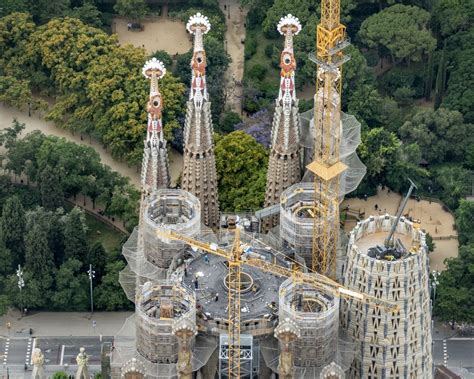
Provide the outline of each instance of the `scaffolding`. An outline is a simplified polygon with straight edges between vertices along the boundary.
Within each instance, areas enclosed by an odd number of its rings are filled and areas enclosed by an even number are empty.
[[[356,151],[361,142],[361,125],[354,116],[340,112],[340,129],[341,127],[339,153],[341,162],[345,164],[348,168],[340,175],[338,195],[341,202],[345,195],[355,190],[362,180],[366,173],[366,167],[360,160]],[[311,162],[314,155],[314,143],[316,136],[314,125],[314,109],[309,110],[300,114],[300,131],[301,139],[300,144],[303,150],[303,160],[305,168]],[[302,180],[306,182],[312,182],[312,173],[307,170]]]
[[[294,365],[297,367],[317,367],[321,368],[333,361],[337,351],[338,329],[339,299],[329,295],[322,293],[304,285],[296,283],[292,279],[288,279],[280,286],[279,311],[279,320],[291,319],[299,330],[301,337],[294,342]]]
[[[195,293],[181,284],[168,280],[163,280],[155,283],[147,282],[142,286],[137,294],[136,306],[137,322],[137,328],[136,332],[137,342],[137,349],[141,355],[151,362],[158,363],[176,363],[178,358],[178,342],[172,331],[173,325],[179,321],[184,319],[195,325],[196,311]]]
[[[284,250],[289,250],[303,258],[308,266],[311,267],[312,250],[313,230],[315,223],[322,224],[324,220],[318,217],[319,213],[318,208],[321,204],[315,204],[314,199],[314,186],[312,183],[302,182],[292,186],[283,192],[280,201],[280,236]],[[333,208],[328,209],[328,219],[332,221],[338,216],[338,212]]]
[[[201,222],[201,208],[199,200],[189,192],[182,190],[161,189],[155,192],[150,198],[145,209],[143,228],[144,248],[144,253],[147,260],[154,265],[160,268],[168,268],[174,257],[183,253],[186,247],[185,244],[179,241],[170,241],[164,242],[157,237],[156,232],[157,228],[164,229],[173,230],[187,236],[194,236],[199,233]]]

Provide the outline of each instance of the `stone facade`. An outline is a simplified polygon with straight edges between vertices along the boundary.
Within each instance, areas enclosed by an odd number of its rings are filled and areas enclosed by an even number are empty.
[[[217,191],[217,178],[216,173],[211,112],[211,105],[207,91],[206,76],[206,55],[203,45],[203,37],[210,29],[210,24],[207,18],[198,13],[190,18],[187,24],[187,30],[194,35],[194,50],[191,62],[192,76],[190,95],[187,105],[184,133],[184,163],[181,186],[185,190],[193,194],[200,200],[202,212],[201,214],[203,223],[209,227],[216,228],[219,222],[219,211]]]
[[[270,206],[279,203],[281,193],[286,189],[300,180],[301,176],[300,158],[299,119],[298,99],[296,98],[295,79],[296,62],[293,51],[293,35],[297,35],[302,28],[298,19],[289,15],[280,20],[277,30],[285,37],[285,43],[280,62],[281,74],[279,93],[276,103],[273,119],[271,142],[271,148],[267,176],[265,198],[265,206]],[[267,230],[277,225],[279,216],[274,216],[266,220],[263,226]]]

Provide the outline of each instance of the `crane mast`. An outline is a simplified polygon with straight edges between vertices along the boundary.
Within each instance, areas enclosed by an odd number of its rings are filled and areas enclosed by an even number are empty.
[[[349,43],[346,37],[345,26],[340,23],[340,0],[321,0],[321,21],[317,28],[317,49],[316,54],[310,54],[310,59],[317,64],[314,122],[315,138],[314,160],[307,167],[314,175],[314,200],[315,211],[313,231],[312,254],[312,270],[335,279],[336,258],[339,229],[340,176],[348,168],[340,159],[339,149],[341,140],[340,106],[342,74],[341,65],[350,58],[341,52]]]
[[[378,307],[382,307],[392,312],[397,311],[397,306],[387,301],[351,290],[341,285],[335,281],[323,275],[316,273],[305,273],[295,268],[291,269],[262,259],[249,257],[242,253],[244,249],[240,237],[240,229],[236,227],[234,239],[231,250],[227,251],[218,247],[215,243],[209,244],[177,233],[171,230],[157,230],[156,234],[165,241],[176,240],[184,242],[190,246],[221,257],[226,259],[228,264],[228,348],[227,354],[228,358],[228,379],[235,379],[240,378],[240,351],[241,309],[240,305],[241,275],[241,265],[244,264],[281,277],[291,277],[294,281],[308,285],[316,289],[337,297],[354,298],[366,304],[371,304]]]

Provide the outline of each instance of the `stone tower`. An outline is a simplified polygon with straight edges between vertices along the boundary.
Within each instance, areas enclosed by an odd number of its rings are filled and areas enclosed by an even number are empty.
[[[301,29],[301,24],[297,18],[290,14],[281,19],[276,29],[286,38],[280,61],[281,74],[279,93],[276,102],[273,121],[271,140],[271,149],[267,174],[265,202],[266,207],[279,203],[281,193],[290,186],[300,181],[301,171],[300,165],[298,99],[296,98],[295,79],[296,62],[293,51],[293,36],[298,34]],[[267,230],[278,224],[278,217],[273,217],[266,220],[264,227]]]
[[[195,195],[201,201],[202,219],[203,223],[210,227],[218,227],[219,215],[217,192],[217,182],[212,128],[211,107],[207,90],[206,77],[206,55],[203,45],[203,37],[210,29],[210,24],[207,17],[198,13],[189,19],[186,27],[189,32],[194,35],[194,49],[191,62],[192,76],[189,100],[187,102],[187,107],[184,131],[184,165],[181,184],[183,189]]]
[[[144,65],[142,72],[144,76],[150,80],[150,92],[147,107],[148,117],[147,132],[142,163],[141,182],[142,180],[142,190],[148,194],[159,188],[168,188],[170,183],[169,164],[166,146],[166,141],[164,138],[162,118],[162,97],[158,85],[158,80],[162,78],[166,72],[163,63],[155,58],[153,58]]]
[[[343,275],[345,284],[349,288],[393,303],[398,306],[398,311],[388,312],[383,308],[363,304],[352,299],[342,302],[341,322],[348,334],[356,343],[356,355],[350,371],[349,378],[402,378],[433,379],[432,339],[430,299],[428,280],[429,271],[425,233],[415,224],[402,217],[397,225],[394,240],[399,248],[385,253],[375,246],[384,246],[384,241],[396,219],[396,216],[382,215],[371,217],[358,223],[351,233],[347,253],[347,264]]]

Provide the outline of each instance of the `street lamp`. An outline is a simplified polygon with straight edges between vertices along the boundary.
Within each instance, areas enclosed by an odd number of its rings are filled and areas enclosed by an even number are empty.
[[[436,295],[436,288],[439,283],[438,279],[441,273],[441,272],[434,270],[433,269],[432,274],[431,286],[433,290],[433,307],[434,307]]]
[[[23,272],[21,268],[21,266],[19,263],[17,270],[16,269],[16,274],[18,278],[18,280],[17,284],[20,291],[20,299],[22,298],[21,294],[22,288],[26,287],[25,286],[25,283],[23,277]],[[20,304],[21,307],[23,307],[23,304]],[[25,310],[22,311],[25,313],[27,313],[23,311]]]
[[[93,283],[92,281],[95,276],[95,271],[92,270],[92,266],[90,263],[89,268],[89,269],[87,272],[89,277],[90,285],[90,290],[91,308],[91,317],[93,313]]]

